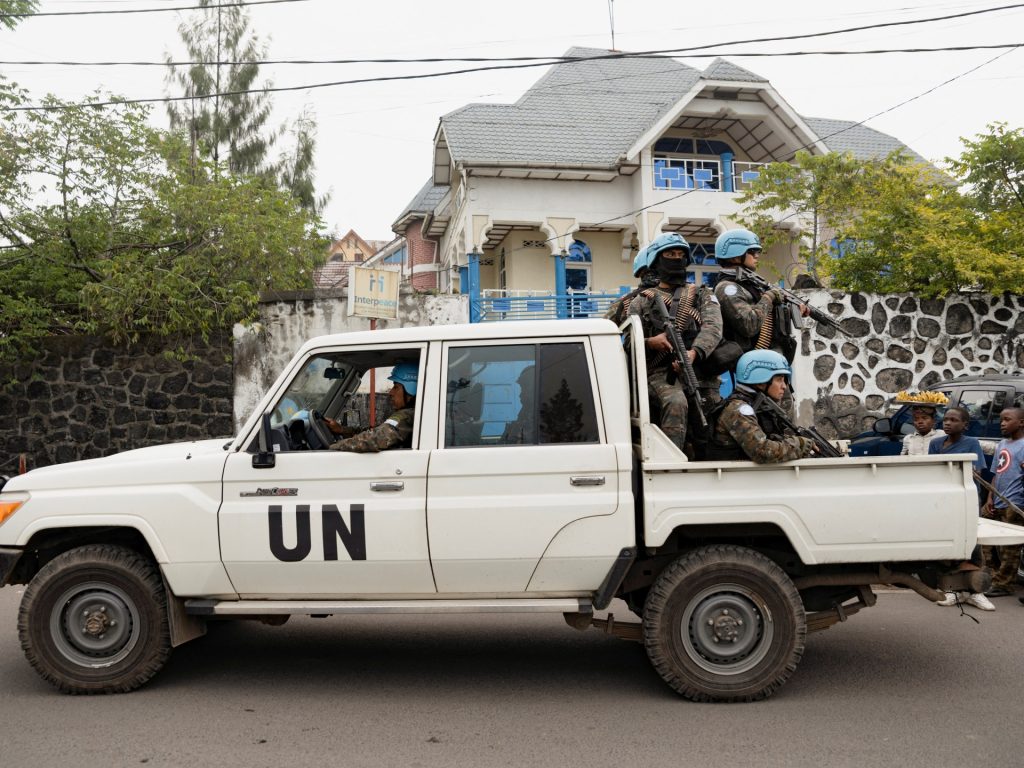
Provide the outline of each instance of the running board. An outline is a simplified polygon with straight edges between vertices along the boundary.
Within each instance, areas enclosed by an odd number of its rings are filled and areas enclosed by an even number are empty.
[[[434,613],[455,614],[486,613],[591,613],[593,609],[590,599],[546,599],[542,598],[530,599],[511,598],[507,599],[486,599],[358,600],[256,600],[222,601],[203,599],[185,600],[185,609],[188,614],[206,616],[314,615],[349,614],[430,614]]]

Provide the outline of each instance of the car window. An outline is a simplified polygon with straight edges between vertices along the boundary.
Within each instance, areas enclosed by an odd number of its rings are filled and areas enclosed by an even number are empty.
[[[453,348],[449,354],[444,421],[444,447],[555,444],[598,442],[599,437],[587,358],[583,343],[519,344]]]
[[[1007,402],[1006,391],[1001,389],[966,389],[961,391],[959,403],[960,407],[966,408],[970,414],[971,421],[966,434],[976,437],[1000,437],[999,414]]]

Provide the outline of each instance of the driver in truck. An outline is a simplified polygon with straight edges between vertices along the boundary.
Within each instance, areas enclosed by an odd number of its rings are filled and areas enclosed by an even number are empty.
[[[412,439],[415,414],[415,400],[418,388],[418,364],[413,362],[404,362],[396,364],[388,378],[394,383],[388,394],[394,411],[384,422],[375,427],[370,427],[350,437],[343,438],[329,445],[331,450],[362,453],[374,453],[395,448],[410,448]],[[331,420],[327,424],[335,434],[340,434],[342,429],[335,421]]]

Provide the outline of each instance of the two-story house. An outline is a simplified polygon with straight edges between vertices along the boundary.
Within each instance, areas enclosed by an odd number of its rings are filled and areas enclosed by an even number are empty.
[[[679,232],[693,245],[694,280],[706,280],[716,269],[712,250],[718,234],[737,225],[738,197],[766,162],[790,160],[800,148],[815,154],[847,150],[859,157],[879,157],[898,149],[914,154],[894,138],[850,121],[803,117],[764,78],[719,58],[702,71],[668,58],[617,57],[602,50],[572,48],[566,55],[574,60],[556,64],[514,104],[471,104],[441,117],[435,136],[432,176],[392,225],[395,233],[406,238],[407,273],[414,288],[470,294],[472,320],[579,316],[598,313],[633,283],[632,262],[637,250],[662,232]],[[767,253],[767,270],[788,283],[803,269],[789,248],[780,245]],[[780,225],[799,232],[804,223],[797,217],[784,217]]]

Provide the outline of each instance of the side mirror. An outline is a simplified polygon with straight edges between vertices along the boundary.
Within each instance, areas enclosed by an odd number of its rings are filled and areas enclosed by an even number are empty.
[[[276,458],[271,449],[271,421],[269,413],[264,413],[261,419],[258,444],[259,451],[252,457],[252,467],[256,469],[266,469],[275,467],[276,463]]]
[[[886,417],[887,418],[881,418],[875,421],[873,425],[873,431],[879,434],[885,434],[887,435],[891,433],[892,427],[891,419]]]

